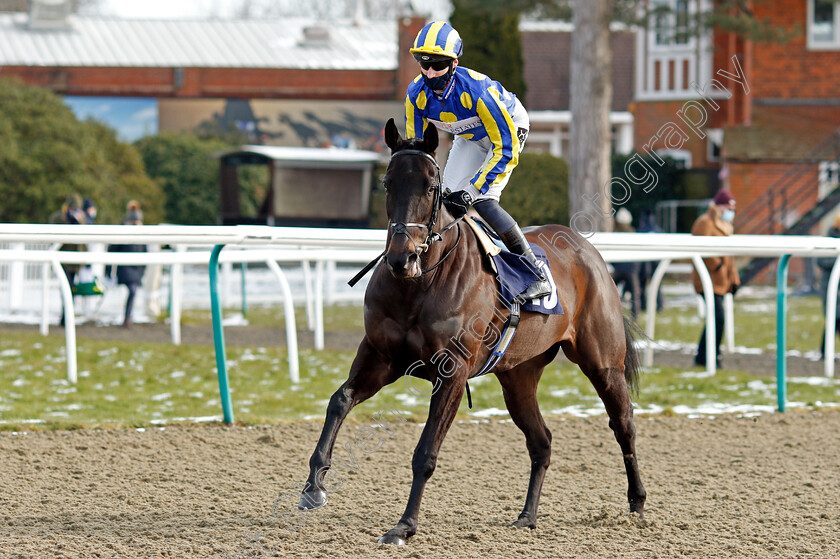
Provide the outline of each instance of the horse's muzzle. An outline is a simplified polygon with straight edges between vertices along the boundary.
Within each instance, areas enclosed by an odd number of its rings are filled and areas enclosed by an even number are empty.
[[[419,277],[422,273],[420,266],[420,260],[417,252],[405,252],[396,254],[390,253],[386,254],[385,259],[386,265],[388,269],[395,278],[399,279]]]

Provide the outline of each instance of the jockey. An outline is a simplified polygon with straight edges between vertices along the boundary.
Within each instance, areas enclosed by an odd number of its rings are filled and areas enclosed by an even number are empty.
[[[408,87],[405,101],[406,137],[421,139],[426,122],[431,122],[439,129],[454,134],[454,139],[443,176],[443,192],[449,191],[442,202],[455,218],[465,215],[470,205],[497,233],[510,251],[527,259],[537,279],[516,298],[520,302],[549,295],[552,291],[550,284],[516,221],[499,204],[500,196],[518,162],[518,158],[529,131],[529,116],[519,100],[499,83],[482,74],[458,65],[458,59],[463,53],[462,41],[457,31],[446,22],[436,21],[425,25],[418,34],[410,51],[419,64],[421,72]]]

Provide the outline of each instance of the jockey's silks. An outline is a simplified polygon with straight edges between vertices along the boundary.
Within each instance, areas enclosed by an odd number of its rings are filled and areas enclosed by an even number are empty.
[[[494,183],[501,180],[517,165],[520,148],[516,129],[511,116],[515,110],[516,96],[508,91],[498,82],[485,75],[464,67],[457,66],[452,79],[440,98],[424,82],[422,75],[418,75],[408,88],[405,100],[406,138],[422,139],[423,129],[428,121],[439,129],[473,141],[489,139],[493,146],[493,154],[486,166],[478,171],[471,182],[480,193],[485,194]]]

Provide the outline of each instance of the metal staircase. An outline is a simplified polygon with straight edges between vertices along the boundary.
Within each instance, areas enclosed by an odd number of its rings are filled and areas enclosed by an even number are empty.
[[[736,218],[735,229],[737,234],[767,234],[800,235],[810,234],[813,228],[823,218],[840,204],[840,189],[836,186],[821,199],[809,207],[809,203],[813,200],[818,187],[812,180],[806,180],[822,162],[840,169],[840,129],[838,129],[791,169],[779,180],[773,184],[760,196],[747,206]],[[739,272],[742,285],[747,283],[753,279],[772,262],[775,258],[755,258]]]

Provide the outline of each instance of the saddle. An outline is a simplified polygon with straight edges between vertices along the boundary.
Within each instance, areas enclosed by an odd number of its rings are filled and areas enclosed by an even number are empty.
[[[510,252],[499,237],[486,222],[477,217],[464,216],[464,220],[475,234],[490,267],[495,274],[498,282],[501,295],[503,300],[510,305],[515,297],[530,285],[534,281],[535,272],[530,264],[524,259],[518,255]],[[544,314],[565,314],[557,296],[557,290],[550,272],[550,266],[544,250],[534,243],[530,243],[535,255],[545,270],[545,274],[554,289],[552,294],[542,298],[529,301],[522,305],[522,310]]]
[[[552,294],[543,298],[529,301],[521,306],[513,299],[533,282],[535,273],[531,266],[521,257],[510,252],[496,233],[484,221],[477,217],[464,216],[464,220],[474,233],[489,265],[495,274],[498,282],[501,297],[507,304],[510,311],[510,315],[504,325],[498,342],[484,366],[471,379],[490,373],[504,355],[513,339],[520,321],[520,310],[548,314],[564,314],[557,294],[557,290],[550,273],[549,263],[544,251],[538,246],[531,243],[532,249],[542,265],[546,268],[546,274],[554,290]],[[466,388],[469,407],[472,408],[471,394],[468,383]]]

